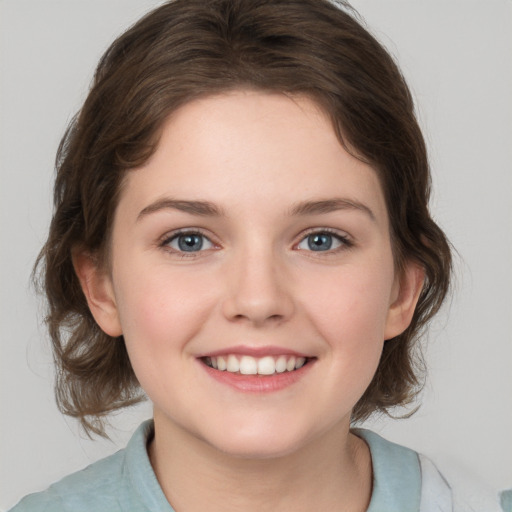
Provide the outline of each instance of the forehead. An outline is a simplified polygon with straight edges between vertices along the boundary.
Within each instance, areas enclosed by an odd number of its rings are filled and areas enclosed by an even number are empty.
[[[140,210],[160,197],[170,196],[180,198],[205,200],[235,208],[259,210],[270,204],[280,203],[284,208],[301,201],[342,196],[355,201],[370,202],[377,217],[387,218],[382,191],[375,170],[348,153],[339,142],[330,120],[315,102],[305,96],[291,97],[283,94],[252,91],[233,91],[192,101],[174,112],[163,125],[157,149],[145,165],[128,173],[120,200]]]

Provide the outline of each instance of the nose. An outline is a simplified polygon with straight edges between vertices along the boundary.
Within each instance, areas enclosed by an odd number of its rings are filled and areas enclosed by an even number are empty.
[[[223,313],[228,320],[238,322],[247,322],[257,327],[273,324],[279,324],[289,319],[293,314],[295,308],[292,291],[292,283],[279,260],[273,253],[271,248],[259,251],[247,250],[237,256],[226,271],[228,276],[228,292],[223,304]]]

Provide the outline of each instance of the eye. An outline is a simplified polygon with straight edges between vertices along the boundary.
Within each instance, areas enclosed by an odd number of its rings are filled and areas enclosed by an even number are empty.
[[[196,232],[182,232],[167,238],[162,245],[169,247],[174,250],[180,252],[189,252],[187,253],[203,251],[214,247],[213,243],[203,234]]]
[[[297,247],[298,249],[319,252],[333,251],[341,248],[344,246],[348,247],[351,245],[348,239],[338,234],[331,233],[327,231],[320,231],[318,232],[311,233],[301,240]]]

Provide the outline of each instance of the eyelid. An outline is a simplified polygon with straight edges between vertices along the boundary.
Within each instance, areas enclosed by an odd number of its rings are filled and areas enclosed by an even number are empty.
[[[336,229],[324,227],[319,227],[317,228],[310,228],[304,231],[299,235],[300,237],[298,242],[293,247],[299,250],[303,250],[309,252],[317,252],[317,254],[325,254],[329,253],[331,254],[341,250],[348,249],[354,246],[354,242],[351,237],[347,232]],[[298,245],[304,241],[308,237],[315,234],[328,234],[334,237],[341,243],[340,247],[323,251],[313,251],[305,249],[299,249],[298,248]]]
[[[220,247],[213,239],[211,235],[207,234],[200,228],[190,227],[192,228],[181,228],[168,232],[159,239],[158,246],[167,251],[174,254],[178,254],[181,257],[191,257],[196,256],[211,249],[216,249]],[[201,249],[197,251],[184,251],[171,247],[170,243],[181,235],[197,235],[202,237],[207,240],[212,246],[205,249]]]
[[[158,246],[168,251],[185,257],[192,256],[196,256],[200,253],[205,252],[211,249],[220,249],[219,245],[209,233],[208,234],[201,228],[191,227],[189,228],[181,228],[168,232],[159,239]],[[351,248],[354,244],[351,236],[347,233],[338,229],[323,227],[317,227],[313,228],[309,228],[300,233],[298,240],[292,248],[309,252],[316,252],[305,249],[298,249],[298,245],[304,241],[309,236],[316,234],[320,234],[324,233],[332,236],[340,242],[341,246],[336,248],[323,251],[318,251],[318,253],[334,253],[338,251]],[[198,235],[209,241],[212,247],[195,251],[183,251],[170,247],[169,244],[180,235]]]

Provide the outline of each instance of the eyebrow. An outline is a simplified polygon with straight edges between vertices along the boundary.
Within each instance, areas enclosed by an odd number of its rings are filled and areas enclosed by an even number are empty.
[[[292,207],[291,212],[292,216],[323,214],[341,210],[353,210],[360,211],[368,215],[372,222],[376,220],[375,215],[369,207],[359,201],[342,198],[335,198],[331,199],[312,201],[305,201],[298,203]],[[206,201],[178,200],[170,198],[165,198],[156,201],[147,206],[138,214],[137,221],[150,214],[160,211],[169,209],[176,210],[195,215],[204,216],[220,216],[224,215],[222,210],[213,203]]]
[[[137,221],[150,214],[160,211],[170,209],[201,216],[219,216],[223,215],[222,211],[213,203],[206,201],[201,201],[179,200],[169,198],[165,198],[156,201],[147,206],[138,214]]]
[[[371,220],[375,222],[376,218],[372,210],[366,205],[356,200],[341,198],[334,198],[330,199],[313,201],[306,201],[298,203],[292,208],[291,213],[293,215],[306,215],[323,214],[341,210],[351,210],[360,211],[368,215]]]

